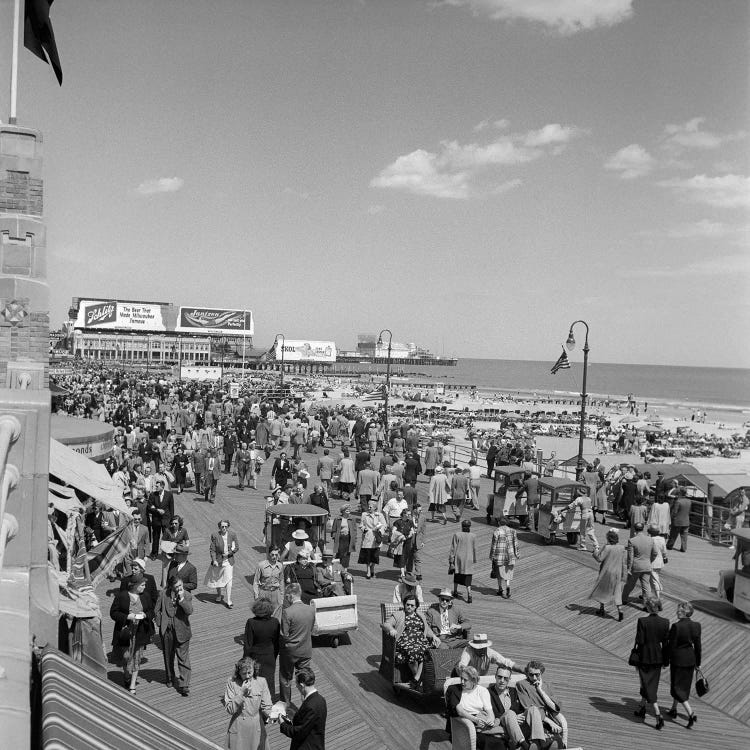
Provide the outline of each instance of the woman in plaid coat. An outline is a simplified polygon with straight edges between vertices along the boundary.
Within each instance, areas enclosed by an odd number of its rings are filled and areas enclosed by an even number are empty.
[[[492,563],[492,577],[497,577],[498,587],[497,594],[503,598],[510,598],[510,583],[513,577],[515,562],[519,558],[517,535],[515,529],[509,527],[505,518],[501,517],[499,521],[499,525],[493,534],[490,551],[490,559]]]

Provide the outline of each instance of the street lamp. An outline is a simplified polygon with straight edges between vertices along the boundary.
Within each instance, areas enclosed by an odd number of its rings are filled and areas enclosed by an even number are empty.
[[[285,338],[284,334],[278,333],[274,340],[274,348],[278,343],[279,339],[281,339],[281,382],[282,396],[283,398],[284,378],[284,358]]]
[[[573,333],[573,328],[576,324],[580,323],[584,325],[586,330],[583,351],[584,356],[583,363],[583,371],[580,418],[579,443],[576,472],[576,480],[581,481],[584,467],[583,450],[584,443],[585,415],[587,393],[586,389],[588,357],[589,349],[588,339],[589,333],[589,327],[585,320],[576,320],[571,324],[568,337],[566,341],[566,346],[571,352],[574,348],[576,343]]]
[[[384,408],[385,406],[385,439],[388,440],[389,430],[389,414],[388,407],[389,403],[390,383],[391,353],[392,343],[392,332],[388,329],[382,329],[379,334],[377,344],[378,348],[383,345],[383,334],[387,333],[389,337],[388,339],[387,358],[386,384],[385,399]]]

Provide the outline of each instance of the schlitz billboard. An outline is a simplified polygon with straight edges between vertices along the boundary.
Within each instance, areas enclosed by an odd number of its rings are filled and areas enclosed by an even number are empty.
[[[147,303],[121,302],[110,300],[99,301],[81,300],[74,328],[120,329],[138,331],[166,331],[161,306]]]
[[[254,335],[254,329],[252,311],[242,310],[190,307],[180,307],[176,331],[188,333],[211,333],[229,335]]]

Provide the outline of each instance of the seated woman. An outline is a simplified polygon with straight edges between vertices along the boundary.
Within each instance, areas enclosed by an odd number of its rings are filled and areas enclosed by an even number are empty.
[[[424,619],[417,610],[419,604],[415,594],[408,594],[404,597],[403,604],[404,610],[395,612],[380,627],[396,639],[395,656],[395,664],[399,666],[407,663],[412,673],[412,680],[409,686],[413,689],[419,689],[418,684],[422,675],[424,659],[426,652],[431,646],[436,647],[440,646],[440,640],[434,635]]]
[[[516,666],[512,660],[506,658],[498,652],[490,648],[493,642],[488,639],[486,634],[476,632],[463,651],[457,666],[457,672],[464,666],[470,666],[475,669],[480,676],[485,676],[491,673],[494,674],[497,666],[504,666],[516,672],[523,672],[522,668]]]
[[[460,685],[452,685],[447,689],[445,697],[448,716],[465,718],[475,725],[477,732],[484,731],[494,726],[495,719],[489,690],[479,684],[479,674],[475,668],[468,666],[460,666],[459,671]]]

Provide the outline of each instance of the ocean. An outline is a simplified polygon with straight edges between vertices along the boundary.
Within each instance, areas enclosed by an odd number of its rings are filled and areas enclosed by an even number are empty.
[[[624,399],[631,393],[641,405],[644,401],[664,402],[672,405],[696,408],[700,406],[735,411],[750,409],[750,369],[618,364],[589,362],[587,378],[587,391],[589,395]],[[571,356],[571,368],[551,375],[550,369],[554,361],[536,361],[459,358],[457,366],[399,366],[397,359],[392,366],[392,375],[406,374],[417,381],[416,375],[445,384],[449,391],[451,384],[474,385],[483,391],[528,392],[553,392],[576,395],[580,394],[582,380],[582,362],[573,361]],[[385,366],[355,365],[352,369],[364,372],[385,371]]]

